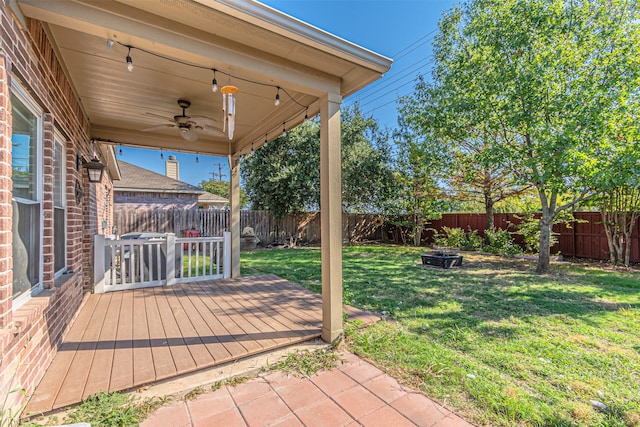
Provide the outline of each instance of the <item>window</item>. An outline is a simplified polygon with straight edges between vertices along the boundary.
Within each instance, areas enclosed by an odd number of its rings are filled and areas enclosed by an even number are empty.
[[[12,104],[12,135],[13,227],[12,231],[13,243],[13,290],[14,306],[18,306],[42,289],[42,212],[42,113],[21,88],[14,84],[12,88],[11,100]]]
[[[54,215],[53,219],[54,225],[54,264],[56,276],[62,274],[66,269],[66,181],[65,177],[66,159],[65,147],[63,141],[65,140],[56,134],[54,145],[54,181],[53,185],[54,195]]]

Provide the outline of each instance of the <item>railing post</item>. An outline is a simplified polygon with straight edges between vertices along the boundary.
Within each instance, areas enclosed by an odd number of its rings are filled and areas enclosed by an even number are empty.
[[[98,234],[94,236],[94,251],[93,274],[94,293],[105,293],[104,285],[105,277],[105,236]]]
[[[176,263],[176,237],[174,233],[167,233],[166,244],[167,245],[166,252],[166,285],[170,286],[174,284],[175,282],[176,273],[175,269]]]
[[[231,242],[231,232],[224,232],[223,235],[224,239],[223,246],[223,278],[231,278],[232,263]]]

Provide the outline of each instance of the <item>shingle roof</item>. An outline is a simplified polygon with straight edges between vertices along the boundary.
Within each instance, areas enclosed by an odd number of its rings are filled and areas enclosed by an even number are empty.
[[[121,179],[114,181],[114,191],[130,191],[156,193],[163,192],[187,194],[205,194],[204,190],[192,185],[163,175],[126,162],[118,160],[118,164],[121,174]]]
[[[229,201],[225,198],[221,196],[217,195],[207,192],[205,192],[205,193],[199,196],[198,197],[198,201],[201,203],[228,203]]]

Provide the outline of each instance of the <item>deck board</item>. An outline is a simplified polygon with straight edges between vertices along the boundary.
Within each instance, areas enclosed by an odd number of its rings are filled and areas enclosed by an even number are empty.
[[[82,335],[82,340],[78,346],[71,365],[63,382],[54,404],[55,407],[62,407],[81,400],[86,383],[97,347],[100,335],[104,322],[112,295],[110,294],[101,295],[101,299],[94,310],[90,321]]]
[[[30,400],[26,413],[43,413],[79,402],[81,398],[102,391],[128,390],[159,380],[238,359],[289,344],[319,337],[321,324],[321,297],[297,285],[272,275],[199,282],[174,286],[121,291],[88,297],[43,379]]]
[[[109,391],[123,390],[129,387],[133,382],[133,298],[133,291],[121,292],[122,296],[120,312],[117,328],[111,372]]]
[[[99,340],[82,396],[84,398],[97,393],[102,390],[108,390],[110,381],[112,364],[120,310],[122,305],[122,293],[112,293],[104,323],[100,333]]]
[[[133,291],[133,377],[134,379],[133,384],[143,384],[155,380],[155,367],[153,364],[153,359],[149,334],[147,313],[146,312],[146,303],[145,299],[150,297],[147,289],[138,289]]]
[[[150,341],[152,345],[151,349],[155,371],[155,380],[169,378],[176,375],[177,370],[170,350],[169,345],[162,322],[160,312],[155,295],[153,295],[145,298],[145,307],[147,315]]]

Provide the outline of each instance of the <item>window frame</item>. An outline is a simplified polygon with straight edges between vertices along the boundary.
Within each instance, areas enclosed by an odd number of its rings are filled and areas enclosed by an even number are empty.
[[[11,78],[11,91],[10,95],[17,97],[23,104],[37,119],[36,142],[37,146],[36,151],[36,200],[30,200],[19,197],[15,197],[12,191],[12,200],[20,202],[24,204],[40,204],[40,213],[39,224],[40,230],[44,230],[44,205],[43,201],[44,173],[43,161],[44,137],[43,125],[44,113],[22,86],[18,83],[16,78]],[[43,232],[39,233],[38,270],[38,284],[31,286],[31,292],[27,292],[12,300],[13,309],[16,309],[23,305],[34,296],[38,294],[44,289],[43,284],[43,264],[44,256],[43,252],[44,239]],[[13,129],[11,137],[13,139]]]
[[[66,181],[67,176],[66,169],[67,160],[66,157],[67,152],[66,147],[66,139],[57,131],[54,133],[54,154],[56,149],[56,146],[60,145],[61,175],[60,180],[61,190],[61,206],[57,206],[55,198],[56,191],[55,186],[55,176],[54,179],[53,202],[54,233],[53,237],[54,241],[54,268],[55,270],[56,262],[55,240],[56,232],[55,217],[56,209],[60,209],[64,212],[63,217],[63,257],[64,259],[62,268],[54,272],[54,279],[58,278],[67,271],[68,267],[67,262],[67,249],[66,240],[68,228],[67,207],[67,197],[66,190],[67,186]],[[56,169],[55,158],[55,153],[54,155],[54,176]]]

